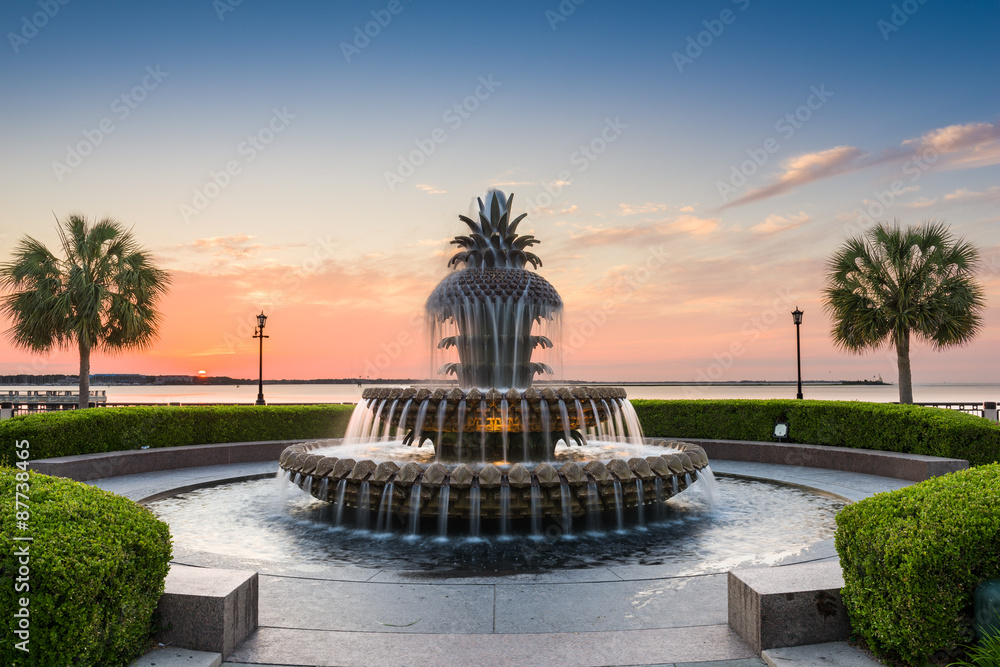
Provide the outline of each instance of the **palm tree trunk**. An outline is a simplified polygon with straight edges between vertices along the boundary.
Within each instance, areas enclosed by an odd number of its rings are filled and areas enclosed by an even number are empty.
[[[896,344],[898,373],[899,375],[899,402],[903,404],[913,404],[913,399],[911,369],[909,356],[910,342],[909,329],[897,337]]]
[[[86,409],[89,405],[89,393],[90,385],[89,381],[90,369],[90,346],[81,339],[79,343],[80,361],[79,384],[79,409]]]

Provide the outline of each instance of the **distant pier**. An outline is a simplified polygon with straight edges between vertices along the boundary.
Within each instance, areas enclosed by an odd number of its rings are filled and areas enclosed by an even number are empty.
[[[41,411],[53,411],[75,409],[79,407],[80,393],[67,390],[29,390],[22,392],[18,390],[8,390],[5,395],[0,391],[0,419],[5,419],[18,414],[30,414]],[[106,390],[95,390],[90,392],[88,402],[91,407],[98,407],[107,404]]]

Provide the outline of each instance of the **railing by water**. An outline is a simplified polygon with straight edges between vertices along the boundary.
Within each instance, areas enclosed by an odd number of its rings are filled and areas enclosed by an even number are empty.
[[[927,407],[934,407],[955,410],[982,417],[987,417],[986,411],[993,410],[992,420],[996,421],[996,402],[934,402],[932,403],[913,403],[916,405]]]

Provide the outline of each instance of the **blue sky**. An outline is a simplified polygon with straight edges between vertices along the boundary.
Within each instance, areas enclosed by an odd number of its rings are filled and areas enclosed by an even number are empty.
[[[276,377],[354,375],[413,325],[425,297],[445,273],[449,238],[462,230],[455,217],[491,185],[510,191],[530,215],[525,230],[541,238],[542,273],[564,294],[566,338],[615,299],[614,315],[566,352],[566,375],[594,379],[689,379],[721,370],[720,379],[790,378],[788,299],[805,309],[804,343],[813,377],[895,377],[894,363],[883,354],[852,357],[832,349],[820,303],[823,261],[859,225],[857,210],[910,223],[937,216],[983,248],[988,327],[975,345],[914,360],[915,381],[993,381],[998,368],[981,362],[1000,337],[1000,233],[998,229],[1000,2],[734,2],[644,3],[274,2],[35,2],[0,5],[0,102],[3,198],[0,202],[0,252],[26,232],[54,242],[54,214],[113,215],[129,224],[175,275],[162,342],[149,354],[107,358],[97,370],[240,373],[255,351],[244,335],[246,315],[262,307],[274,310]],[[426,347],[413,345],[378,369],[391,376],[426,374]],[[5,350],[0,373],[39,363],[21,352]],[[73,355],[54,355],[46,367],[73,371]],[[781,321],[753,325],[780,300]],[[756,154],[745,182],[731,176]],[[728,366],[720,362],[736,342],[744,346]]]

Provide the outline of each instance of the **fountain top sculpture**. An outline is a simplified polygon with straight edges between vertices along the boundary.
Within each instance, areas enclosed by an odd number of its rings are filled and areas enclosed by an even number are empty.
[[[523,249],[541,243],[531,235],[517,235],[516,229],[520,222],[527,217],[527,212],[510,221],[513,193],[505,200],[503,191],[491,190],[487,193],[485,204],[482,198],[477,198],[480,219],[478,223],[463,215],[459,215],[459,219],[466,223],[471,229],[471,236],[457,236],[450,242],[465,248],[449,261],[449,267],[464,262],[468,268],[488,268],[493,267],[523,269],[528,262],[537,269],[543,265],[538,256]]]
[[[537,269],[542,263],[538,256],[525,250],[540,242],[532,235],[517,235],[517,227],[527,214],[522,214],[511,220],[513,195],[506,197],[500,190],[490,190],[485,201],[479,197],[479,222],[460,214],[459,218],[471,229],[469,235],[457,236],[452,242],[462,249],[448,261],[450,266],[466,265],[441,281],[427,301],[426,308],[433,329],[452,329],[438,343],[438,349],[457,348],[460,362],[442,365],[438,373],[455,374],[462,389],[499,390],[528,389],[535,374],[553,372],[548,365],[531,361],[532,352],[536,347],[551,348],[553,343],[547,336],[530,334],[533,324],[553,320],[561,314],[562,300],[556,291],[543,277],[525,268],[528,263]]]

